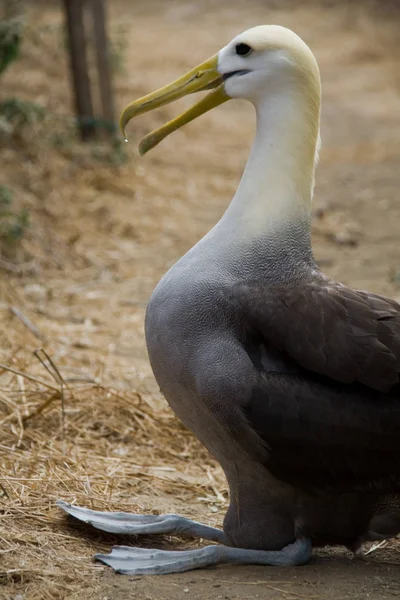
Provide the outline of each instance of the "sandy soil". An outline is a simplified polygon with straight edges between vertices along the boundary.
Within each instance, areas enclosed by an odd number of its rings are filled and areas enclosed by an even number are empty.
[[[171,597],[178,600],[189,597],[195,600],[248,600],[256,598],[271,600],[276,600],[297,598],[321,600],[344,600],[350,597],[359,600],[369,598],[376,600],[383,600],[399,597],[399,566],[385,566],[373,564],[361,565],[337,557],[333,559],[317,559],[306,567],[291,569],[277,569],[272,571],[261,567],[219,568],[213,571],[200,571],[187,574],[168,576],[162,580],[153,578],[141,579],[119,577],[106,584],[103,590],[108,600],[130,599],[145,600],[167,600]]]
[[[256,567],[218,568],[162,578],[117,577],[104,568],[91,566],[91,553],[106,550],[117,539],[89,532],[68,522],[53,508],[56,497],[113,509],[180,512],[213,524],[222,521],[226,500],[226,487],[219,468],[172,418],[157,389],[146,356],[142,327],[146,301],[160,275],[216,222],[233,195],[247,157],[254,128],[253,112],[244,102],[226,104],[166,140],[142,161],[135,153],[136,142],[146,132],[179,112],[176,105],[145,116],[130,128],[129,161],[116,169],[96,162],[75,144],[58,150],[44,145],[32,159],[29,148],[1,148],[6,182],[32,213],[32,227],[22,251],[23,269],[4,261],[1,281],[2,363],[15,356],[14,366],[33,373],[32,352],[39,341],[9,310],[17,305],[41,333],[41,341],[64,374],[94,377],[131,401],[155,426],[144,435],[124,405],[123,411],[111,393],[89,391],[72,399],[67,416],[67,440],[63,447],[56,434],[58,409],[52,407],[19,431],[17,413],[5,410],[6,434],[2,443],[1,475],[10,500],[2,499],[12,533],[2,532],[7,552],[0,598],[24,600],[40,598],[75,598],[159,600],[170,598],[214,599],[281,598],[381,600],[400,595],[400,545],[395,541],[369,555],[367,561],[353,560],[342,550],[319,551],[307,567],[286,570]],[[400,298],[400,143],[400,99],[399,58],[390,20],[346,4],[281,3],[256,1],[111,2],[111,30],[125,32],[126,74],[117,78],[117,102],[119,110],[129,101],[164,84],[213,53],[239,31],[258,23],[273,22],[294,28],[314,50],[320,65],[323,86],[322,153],[317,175],[314,232],[315,257],[328,274],[347,284]],[[52,58],[26,53],[14,72],[6,76],[6,89],[23,97],[44,103],[50,112],[63,116],[70,110],[65,61],[58,46]],[[60,22],[59,8],[48,6],[30,14],[34,24],[57,28]],[[157,547],[183,547],[182,541],[157,538]],[[106,487],[96,474],[123,473]],[[62,536],[70,555],[58,554],[58,536]],[[34,450],[38,459],[28,464],[26,455]],[[166,469],[164,475],[154,470],[156,462]],[[18,466],[10,479],[10,460]],[[51,470],[62,482],[48,479]],[[41,531],[40,549],[34,544]],[[98,445],[89,448],[88,436]]]

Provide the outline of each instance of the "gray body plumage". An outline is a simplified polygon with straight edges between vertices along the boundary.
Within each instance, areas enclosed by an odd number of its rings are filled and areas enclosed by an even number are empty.
[[[302,536],[310,537],[315,545],[339,543],[355,548],[363,539],[377,539],[400,531],[400,389],[398,385],[386,394],[356,382],[342,383],[306,369],[273,342],[274,328],[283,336],[292,329],[305,338],[298,343],[307,351],[307,318],[324,309],[329,333],[322,328],[312,334],[320,339],[322,353],[326,335],[335,336],[335,319],[344,317],[330,312],[330,305],[316,306],[312,296],[307,297],[307,286],[330,286],[340,294],[347,290],[322,275],[314,263],[306,224],[281,232],[278,239],[259,239],[246,246],[237,242],[223,221],[171,268],[155,289],[148,307],[146,319],[146,336],[151,365],[160,387],[171,407],[221,464],[229,483],[231,504],[225,519],[224,530],[231,544],[245,548],[278,549]],[[306,295],[301,318],[289,306],[286,319],[274,309],[286,298],[304,291]],[[399,347],[400,313],[394,302],[382,300],[393,321],[394,346]],[[345,356],[349,342],[339,326],[336,339],[328,342]],[[346,316],[350,336],[370,335],[369,331],[361,332],[351,314]],[[362,361],[364,356],[361,344],[356,360]],[[269,341],[268,323],[274,323]],[[334,365],[336,358],[327,356],[327,361]],[[353,305],[354,312],[363,306]]]

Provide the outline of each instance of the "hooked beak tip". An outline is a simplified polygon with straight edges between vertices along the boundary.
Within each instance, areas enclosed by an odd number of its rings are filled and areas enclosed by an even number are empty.
[[[224,101],[228,99],[223,89],[223,79],[218,70],[218,54],[196,67],[172,83],[133,102],[124,109],[120,118],[120,130],[126,142],[126,127],[130,120],[135,117],[167,104],[194,92],[212,90],[209,95],[180,116],[146,136],[139,145],[139,152],[142,156],[155,146],[170,133]]]

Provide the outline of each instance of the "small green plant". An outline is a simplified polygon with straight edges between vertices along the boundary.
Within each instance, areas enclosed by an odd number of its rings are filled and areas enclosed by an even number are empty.
[[[9,189],[5,185],[0,185],[0,241],[4,243],[8,247],[12,246],[21,239],[29,226],[29,214],[27,210],[23,208],[20,212],[15,212],[12,207],[13,198]]]
[[[20,48],[22,24],[19,18],[13,18],[0,21],[0,74],[6,70],[10,63],[16,59],[19,53]]]
[[[10,131],[14,134],[18,134],[22,132],[25,127],[41,121],[45,118],[45,112],[43,108],[35,103],[24,101],[17,98],[10,98],[0,102],[0,118],[8,124]]]
[[[5,72],[14,61],[18,58],[22,39],[23,27],[22,7],[17,0],[5,2],[1,5],[3,9],[2,19],[0,21],[0,77]],[[23,101],[16,98],[8,98],[0,102],[0,131],[11,135],[20,134],[25,127],[43,119],[45,117],[43,108],[34,103]]]

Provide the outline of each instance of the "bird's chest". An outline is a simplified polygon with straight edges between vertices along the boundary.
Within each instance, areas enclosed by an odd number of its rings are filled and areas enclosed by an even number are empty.
[[[211,286],[207,281],[195,281],[186,274],[178,271],[167,274],[160,282],[153,293],[146,312],[145,329],[147,347],[151,364],[155,375],[162,389],[172,385],[172,380],[184,381],[187,386],[188,377],[192,369],[193,357],[207,341],[210,334],[218,325],[216,316],[215,303]]]

